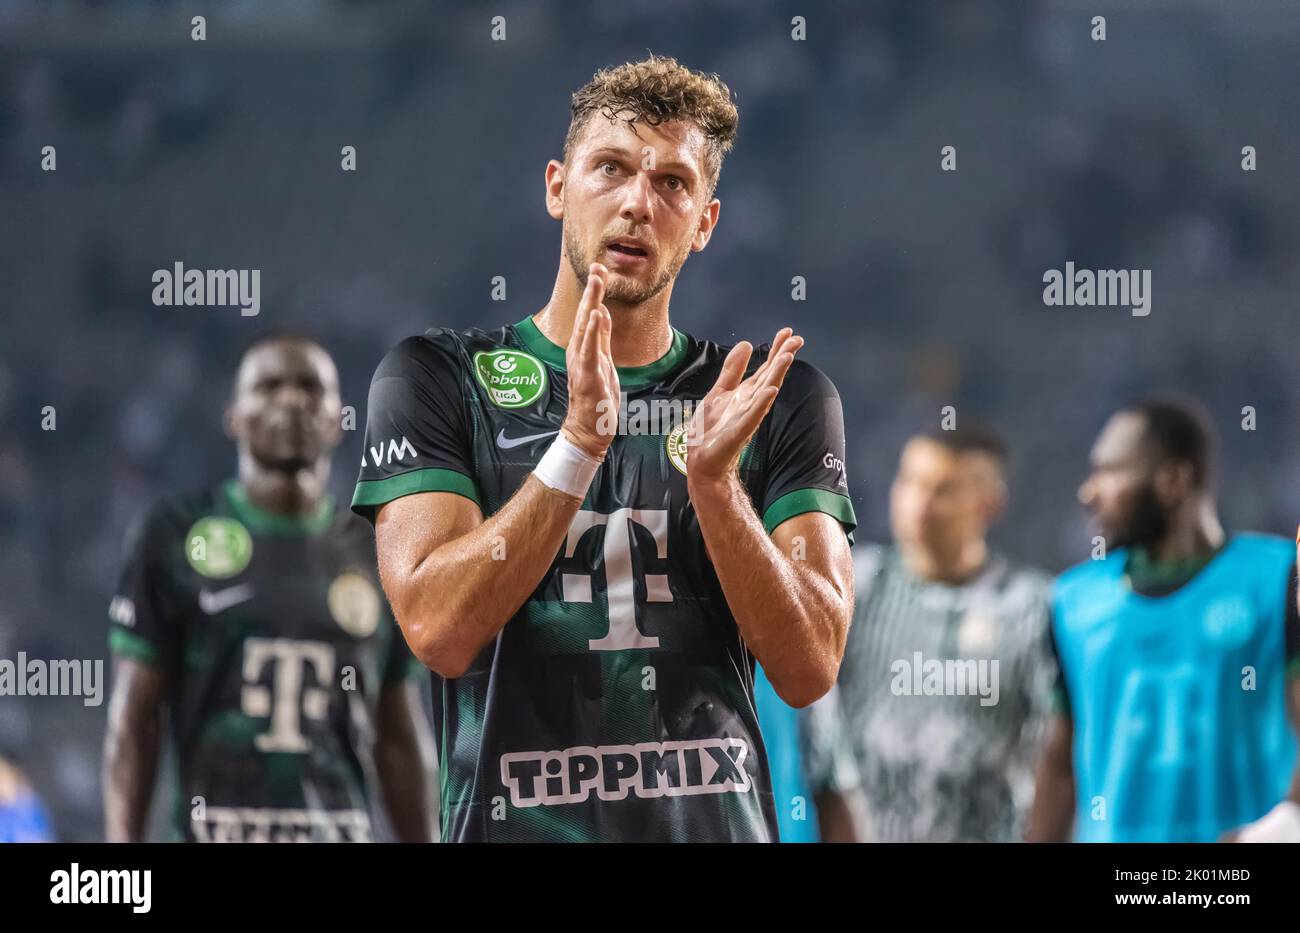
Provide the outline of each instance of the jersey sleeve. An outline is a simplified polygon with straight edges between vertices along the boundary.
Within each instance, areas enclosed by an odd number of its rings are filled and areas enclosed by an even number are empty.
[[[763,523],[769,533],[791,517],[818,510],[839,520],[851,540],[856,519],[849,495],[845,466],[845,440],[842,407],[838,393],[831,381],[811,364],[795,360],[769,414],[768,464],[761,506]]]
[[[459,379],[459,358],[449,338],[432,335],[405,339],[382,360],[373,377],[369,391],[362,463],[351,506],[353,510],[373,523],[378,507],[406,495],[433,491],[454,493],[481,502],[473,477],[470,428]]]
[[[183,547],[182,542],[174,540],[161,508],[156,506],[135,521],[128,530],[124,545],[124,557],[115,594],[109,606],[109,646],[114,655],[138,661],[162,669],[173,669],[179,657],[181,636],[170,578],[166,571],[168,546]]]

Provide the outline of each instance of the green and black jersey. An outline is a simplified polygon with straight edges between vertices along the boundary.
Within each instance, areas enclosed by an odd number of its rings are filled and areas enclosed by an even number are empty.
[[[618,370],[623,394],[617,435],[552,566],[520,610],[459,679],[434,678],[434,720],[441,747],[443,838],[450,841],[527,840],[759,841],[776,839],[773,799],[753,702],[753,667],[708,556],[687,491],[684,431],[688,413],[715,383],[728,348],[676,332],[669,353],[650,365]],[[509,328],[456,332],[437,328],[401,343],[381,362],[371,385],[364,456],[352,508],[372,519],[378,506],[410,493],[452,492],[475,501],[485,516],[497,512],[521,486],[559,430],[567,409],[566,354],[527,319]],[[795,362],[773,407],[741,459],[740,475],[769,531],[801,512],[823,511],[837,518],[851,534],[855,519],[846,488],[842,410],[833,383],[807,363]],[[509,554],[502,554],[501,573],[510,574]]]
[[[132,527],[117,595],[110,606],[110,642],[113,652],[165,670],[179,781],[174,827],[182,839],[204,841],[366,841],[372,837],[365,784],[380,688],[424,669],[411,656],[382,595],[375,568],[373,529],[348,511],[327,500],[315,515],[294,520],[257,509],[234,480],[199,495],[161,499]]]

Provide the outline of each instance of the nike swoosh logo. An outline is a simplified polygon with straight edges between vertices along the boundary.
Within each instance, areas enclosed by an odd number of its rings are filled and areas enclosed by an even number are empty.
[[[234,606],[247,601],[253,597],[253,587],[247,583],[216,591],[201,589],[198,595],[199,608],[207,615],[215,615]]]
[[[513,438],[508,438],[502,427],[497,435],[496,442],[499,447],[503,449],[509,449],[520,446],[527,443],[554,435],[558,433],[558,429],[536,434]]]

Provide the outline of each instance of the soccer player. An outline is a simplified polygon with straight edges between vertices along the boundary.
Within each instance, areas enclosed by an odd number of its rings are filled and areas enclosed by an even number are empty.
[[[1090,474],[1078,493],[1103,538],[1094,557],[1065,572],[1053,587],[1052,630],[1060,662],[1059,706],[1039,770],[1029,838],[1035,841],[1078,841],[1165,842],[1213,841],[1271,813],[1269,819],[1240,831],[1242,839],[1300,837],[1295,804],[1300,788],[1292,779],[1297,749],[1287,721],[1287,704],[1300,698],[1295,678],[1288,680],[1288,658],[1295,672],[1297,617],[1293,578],[1296,553],[1286,539],[1256,534],[1224,534],[1212,489],[1214,444],[1210,421],[1194,402],[1173,397],[1153,397],[1119,411],[1108,420],[1092,449]]]
[[[893,544],[859,548],[856,561],[857,603],[838,687],[867,805],[867,842],[996,842],[1020,840],[1032,795],[1033,769],[1049,710],[1051,679],[1047,632],[1049,576],[990,548],[986,534],[1005,508],[1007,447],[988,429],[964,425],[954,430],[934,430],[912,436],[903,447],[889,497]]]
[[[770,840],[776,837],[774,808],[751,688],[756,657],[784,701],[804,707],[833,685],[852,608],[851,507],[844,474],[842,413],[836,389],[817,369],[793,359],[803,342],[786,327],[757,359],[747,341],[730,348],[680,332],[668,319],[673,282],[688,255],[707,246],[721,210],[713,189],[738,123],[730,92],[720,80],[654,57],[600,72],[574,96],[563,161],[549,161],[545,174],[546,210],[563,225],[559,267],[549,302],[513,325],[456,332],[437,328],[401,342],[378,366],[370,391],[366,448],[353,508],[375,520],[381,576],[411,649],[434,672],[435,728],[442,742],[444,838],[451,840]]]
[[[338,379],[333,362],[320,346],[304,337],[281,335],[260,339],[245,351],[239,366],[225,427],[238,446],[238,477],[195,495],[163,498],[136,523],[130,535],[118,593],[110,608],[110,643],[117,660],[105,747],[104,798],[108,841],[141,841],[155,784],[164,707],[169,711],[180,786],[171,825],[179,839],[203,841],[367,841],[374,837],[365,775],[375,773],[397,838],[427,842],[431,832],[423,749],[432,748],[413,674],[420,672],[386,607],[377,578],[372,529],[327,494],[331,456],[341,437]]]

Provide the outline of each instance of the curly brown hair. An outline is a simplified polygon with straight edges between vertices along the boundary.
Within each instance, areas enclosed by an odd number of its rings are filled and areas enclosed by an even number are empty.
[[[652,55],[646,59],[598,71],[588,83],[573,94],[571,106],[572,119],[564,144],[563,155],[566,164],[581,133],[594,114],[600,114],[612,122],[621,119],[630,124],[641,122],[652,126],[679,119],[693,122],[701,128],[706,138],[705,173],[710,198],[717,182],[724,157],[732,147],[738,124],[738,111],[731,99],[731,91],[718,75],[694,71],[680,64],[674,58]]]

